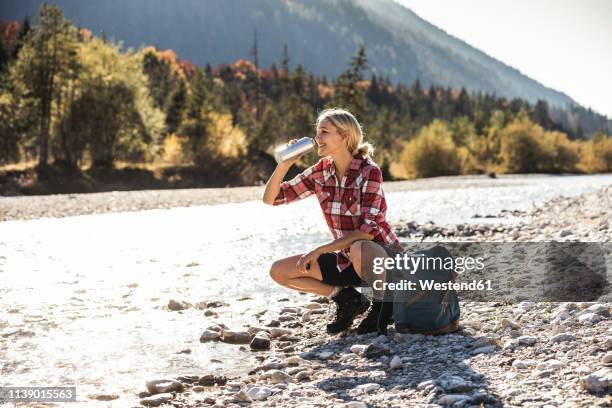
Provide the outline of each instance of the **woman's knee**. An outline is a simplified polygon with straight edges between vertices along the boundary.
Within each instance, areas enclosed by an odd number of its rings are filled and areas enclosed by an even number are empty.
[[[350,248],[350,259],[357,273],[361,276],[362,274],[362,267],[368,267],[373,262],[373,258],[378,257],[386,257],[386,252],[382,246],[375,242],[364,240],[360,240],[353,243]]]
[[[277,260],[272,263],[269,273],[271,278],[275,281],[280,284],[286,282],[287,278],[286,268],[283,267],[283,260]]]

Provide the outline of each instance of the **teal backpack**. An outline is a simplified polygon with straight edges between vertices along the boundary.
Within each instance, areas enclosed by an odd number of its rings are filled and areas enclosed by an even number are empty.
[[[414,282],[413,286],[416,290],[393,290],[393,313],[396,331],[402,333],[445,334],[458,330],[460,313],[458,295],[454,289],[446,290],[423,289],[419,281],[430,281],[440,283],[454,282],[457,276],[455,271],[442,268],[424,268],[420,267],[414,272],[402,269],[392,269],[390,276],[391,282],[397,283],[404,281]],[[409,256],[422,256],[430,258],[441,258],[439,264],[441,265],[444,259],[451,256],[448,250],[439,244],[431,248],[415,252]]]

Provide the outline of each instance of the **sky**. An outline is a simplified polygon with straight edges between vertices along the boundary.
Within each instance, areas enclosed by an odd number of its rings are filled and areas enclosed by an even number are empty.
[[[565,93],[582,105],[612,118],[612,0],[414,0],[395,0],[413,11],[422,18],[489,55],[515,68],[546,86]]]

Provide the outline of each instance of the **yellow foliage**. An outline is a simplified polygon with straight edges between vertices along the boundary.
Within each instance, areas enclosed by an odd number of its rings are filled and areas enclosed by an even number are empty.
[[[163,162],[168,164],[177,165],[181,165],[186,164],[190,161],[185,152],[186,138],[179,136],[175,134],[172,134],[165,138],[163,146]]]
[[[583,142],[581,153],[581,159],[578,167],[583,171],[591,173],[606,172],[612,172],[612,137],[597,137],[588,142]]]
[[[422,128],[416,137],[407,143],[401,154],[401,160],[409,176],[417,178],[422,177],[430,177],[459,174],[461,169],[458,153],[452,139],[451,133],[446,123],[435,119],[430,125]]]

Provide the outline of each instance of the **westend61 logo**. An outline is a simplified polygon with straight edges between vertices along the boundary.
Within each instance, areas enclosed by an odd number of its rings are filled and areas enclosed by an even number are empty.
[[[480,270],[484,269],[483,257],[447,257],[443,258],[437,257],[428,257],[422,254],[411,255],[404,253],[403,255],[398,254],[393,258],[388,258],[378,257],[374,258],[373,273],[377,274],[381,274],[387,269],[395,268],[400,270],[404,270],[413,274],[418,270],[439,270],[443,269],[449,271],[451,270],[459,274],[472,270]]]

